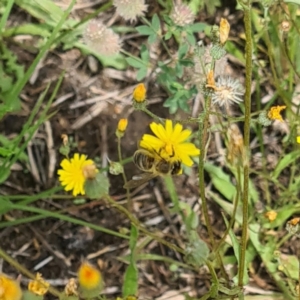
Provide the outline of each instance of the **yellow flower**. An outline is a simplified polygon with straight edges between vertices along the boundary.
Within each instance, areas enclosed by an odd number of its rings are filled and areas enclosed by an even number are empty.
[[[49,288],[50,284],[43,279],[41,274],[39,273],[36,274],[36,278],[34,281],[30,281],[28,285],[28,290],[37,295],[38,295],[42,296],[46,294]]]
[[[280,113],[280,112],[286,108],[286,106],[273,106],[273,108],[272,106],[268,112],[268,118],[272,120],[278,120],[282,122],[284,121]]]
[[[296,140],[298,144],[299,143],[300,145],[300,136],[297,136]]]
[[[146,99],[146,89],[144,84],[142,83],[141,83],[137,85],[133,92],[133,98],[136,102],[141,103],[145,101]]]
[[[3,274],[0,274],[0,300],[20,300],[22,296],[22,292],[18,282],[9,278]]]
[[[126,119],[120,119],[118,123],[118,125],[117,130],[121,132],[125,132],[128,124],[128,120]]]
[[[183,126],[178,123],[173,126],[172,120],[166,120],[165,127],[161,124],[154,123],[153,121],[150,125],[151,130],[156,136],[144,134],[139,146],[150,151],[154,151],[160,155],[163,158],[169,161],[180,161],[184,164],[188,166],[192,166],[193,162],[190,156],[196,156],[200,154],[200,150],[192,143],[186,142],[186,141],[190,136],[192,132],[187,129],[183,130]]]
[[[78,279],[80,287],[86,290],[90,290],[95,289],[101,286],[102,282],[102,277],[100,271],[98,271],[95,267],[90,264],[86,262],[83,262],[78,271]]]
[[[86,155],[82,155],[75,153],[73,158],[69,159],[63,159],[60,165],[63,169],[58,170],[59,180],[64,187],[65,191],[73,191],[73,196],[77,196],[79,194],[84,195],[85,193],[84,186],[86,179],[91,178],[90,169],[94,169],[94,173],[98,171],[94,166],[94,162],[92,160],[88,159]]]
[[[272,221],[276,220],[277,216],[277,212],[273,210],[272,210],[270,211],[269,211],[265,213],[265,217],[271,222],[274,222]]]

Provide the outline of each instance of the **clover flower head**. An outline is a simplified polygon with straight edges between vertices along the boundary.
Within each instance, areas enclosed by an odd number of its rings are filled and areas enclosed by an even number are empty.
[[[146,5],[144,0],[113,0],[113,4],[116,8],[116,12],[127,21],[131,21],[130,22],[134,21],[139,17],[144,16],[145,12],[147,11],[148,5]]]
[[[41,274],[37,272],[35,280],[29,282],[28,286],[28,290],[35,294],[36,295],[42,296],[46,294],[49,288],[50,284],[43,279]]]
[[[92,265],[86,262],[82,263],[78,271],[78,279],[80,287],[86,290],[90,290],[95,289],[101,286],[102,281],[102,277],[100,271]]]
[[[183,26],[182,27],[187,25],[192,24],[195,18],[195,15],[189,6],[185,4],[174,4],[173,9],[170,15],[170,17],[176,25],[181,26]]]
[[[233,79],[232,77],[224,76],[220,76],[216,81],[216,83],[214,91],[212,95],[212,101],[213,103],[218,105],[221,107],[223,106],[227,107],[231,104],[234,103],[238,103],[243,101],[244,89],[238,80]]]
[[[0,299],[3,300],[20,300],[22,297],[22,292],[19,283],[15,280],[9,278],[5,275],[4,274],[0,274]]]
[[[168,161],[180,161],[184,164],[188,166],[192,166],[193,164],[192,156],[197,156],[200,154],[200,150],[192,143],[186,141],[191,136],[192,132],[187,129],[183,129],[183,126],[177,122],[174,126],[172,120],[166,120],[164,125],[153,122],[150,125],[150,127],[155,136],[147,134],[144,134],[140,143],[140,147],[159,154],[160,156]]]
[[[267,115],[270,120],[278,120],[282,122],[284,121],[280,113],[282,113],[280,112],[286,108],[286,106],[274,106],[269,109],[271,110],[269,110]]]
[[[85,191],[84,186],[86,179],[91,179],[94,177],[91,175],[99,171],[95,167],[93,160],[87,159],[87,155],[82,155],[75,153],[73,158],[69,159],[63,159],[60,165],[63,169],[58,170],[59,180],[64,187],[64,191],[73,191],[73,196],[77,196],[78,194],[85,195]]]
[[[121,48],[121,44],[119,36],[115,33],[114,33],[112,29],[108,28],[101,22],[97,20],[91,20],[87,25],[84,33],[83,34],[83,39],[84,43],[88,46],[94,51],[101,55],[108,56],[114,55],[118,54]]]

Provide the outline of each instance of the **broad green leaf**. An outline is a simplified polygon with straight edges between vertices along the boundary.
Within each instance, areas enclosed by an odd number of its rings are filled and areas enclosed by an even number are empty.
[[[299,278],[299,262],[297,256],[293,255],[289,255],[285,254],[282,253],[280,256],[280,264],[283,268],[282,267],[282,272],[289,278],[296,280],[300,279]]]
[[[145,35],[152,35],[153,33],[153,29],[150,27],[146,25],[144,25],[136,27],[136,29],[140,34]]]
[[[138,286],[138,271],[137,267],[135,263],[130,263],[130,264],[127,268],[124,277],[124,282],[122,291],[123,297],[126,297],[131,295],[135,295],[137,294]]]
[[[141,47],[140,54],[141,52],[141,58],[143,62],[148,63],[150,57],[149,52],[146,46],[146,45],[143,44]]]
[[[145,64],[141,61],[139,60],[141,59],[135,59],[131,57],[127,57],[129,58],[126,58],[127,63],[131,66],[138,69],[146,67],[145,66]]]
[[[204,31],[207,26],[210,26],[205,23],[195,23],[190,25],[186,28],[190,31],[193,32],[200,32]]]
[[[160,21],[158,16],[156,15],[158,14],[154,14],[152,18],[152,23],[151,21],[154,31],[155,29],[155,31],[157,34],[160,29]]]
[[[104,174],[100,173],[98,173],[94,179],[86,180],[84,187],[86,194],[89,198],[94,199],[98,199],[108,194],[110,184],[108,179]]]
[[[294,162],[295,162],[296,159],[299,158],[300,154],[300,150],[296,150],[294,151],[289,153],[285,155],[284,156],[282,159],[280,159],[271,176],[273,180],[274,179],[278,179],[277,178],[282,171],[290,164]]]
[[[146,77],[147,73],[147,68],[145,67],[141,68],[137,73],[137,81],[140,81]]]
[[[216,166],[209,163],[205,163],[205,169],[209,174],[211,178],[212,182],[215,187],[224,197],[230,201],[232,201],[236,193],[236,188],[232,183],[230,179],[230,176],[223,172],[221,168]]]

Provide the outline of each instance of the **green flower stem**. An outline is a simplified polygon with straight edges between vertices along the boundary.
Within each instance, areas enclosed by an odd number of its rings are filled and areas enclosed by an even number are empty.
[[[57,212],[52,212],[42,209],[25,205],[15,204],[10,204],[11,209],[26,211],[38,214],[43,216],[44,218],[49,217],[55,218],[61,220],[75,224],[88,227],[117,237],[124,239],[129,239],[129,236],[114,231],[101,226],[95,225],[81,220],[64,215],[61,214]],[[7,222],[1,222],[0,224],[0,228],[7,227]],[[9,221],[12,222],[14,221]]]
[[[144,22],[145,23],[157,34],[160,39],[161,42],[164,48],[171,59],[173,59],[172,55],[164,40],[162,35],[161,32],[156,32],[153,27],[151,23],[144,17],[141,17],[141,18]]]
[[[166,187],[168,191],[173,204],[176,212],[180,214],[183,221],[185,223],[186,219],[185,216],[180,208],[178,196],[176,190],[173,179],[171,175],[167,175],[169,176],[164,176],[164,181],[166,185]]]
[[[130,212],[132,208],[132,203],[130,195],[130,191],[128,187],[126,189],[127,203],[127,207]],[[121,144],[121,137],[118,137],[118,142],[117,140],[118,148],[118,157],[120,162],[122,161],[122,157]],[[127,184],[128,181],[125,173],[123,169],[122,175],[124,183],[125,184]]]
[[[105,198],[110,204],[125,215],[137,228],[147,236],[149,236],[158,242],[164,245],[173,250],[182,254],[185,254],[185,251],[181,248],[169,242],[163,238],[163,234],[161,234],[158,232],[151,232],[146,229],[139,222],[126,208],[120,205],[113,199],[108,195]]]
[[[208,206],[206,197],[205,192],[205,188],[204,181],[205,183],[204,174],[204,162],[206,154],[206,145],[208,138],[209,116],[209,109],[211,105],[211,98],[207,96],[205,103],[205,108],[204,112],[203,121],[199,123],[199,144],[200,148],[199,165],[198,163],[199,169],[199,190],[202,203],[199,204],[202,206],[202,209],[211,245],[214,250],[216,246],[216,241],[215,241],[211,224],[209,218]],[[223,277],[228,280],[228,276],[225,270],[220,253],[218,251],[216,254],[222,273]]]
[[[6,4],[5,9],[3,13],[2,17],[0,21],[0,41],[2,38],[2,33],[3,35],[5,25],[9,16],[14,3],[14,0],[9,0]]]
[[[11,257],[1,248],[0,249],[0,257],[2,258],[21,273],[30,278],[34,280],[36,276],[23,266],[16,261],[16,260]],[[60,292],[56,289],[55,288],[50,286],[49,288],[49,292],[53,295],[60,298],[62,296]]]
[[[245,30],[246,43],[245,47],[246,65],[245,92],[245,98],[244,102],[245,106],[244,135],[244,144],[246,151],[249,151],[250,137],[251,106],[251,94],[252,72],[252,39],[251,16],[251,7],[250,0],[247,0],[247,4],[243,5]],[[242,233],[240,253],[239,263],[238,270],[238,285],[242,288],[244,284],[243,279],[246,266],[246,254],[247,242],[248,220],[248,210],[249,188],[249,156],[248,154],[244,163],[244,171],[243,169],[244,177],[243,191],[242,206],[242,214],[243,218],[242,223]]]
[[[145,107],[145,108],[142,109],[142,111],[149,115],[151,117],[156,121],[162,123],[160,124],[164,124],[163,119],[154,114],[149,110]]]

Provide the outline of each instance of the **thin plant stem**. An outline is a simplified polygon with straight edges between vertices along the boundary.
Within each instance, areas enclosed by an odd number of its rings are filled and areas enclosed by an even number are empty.
[[[252,72],[252,39],[251,16],[251,8],[250,0],[248,0],[246,5],[243,5],[244,11],[244,19],[246,42],[245,48],[246,64],[245,92],[245,101],[244,99],[245,107],[244,136],[244,144],[246,151],[249,151],[250,135],[251,107],[251,94]],[[239,263],[238,270],[238,285],[242,288],[244,284],[243,280],[246,266],[246,252],[247,244],[248,222],[248,210],[249,188],[249,156],[247,155],[244,161],[244,166],[243,170],[244,178],[243,186],[242,209],[242,233],[240,253]]]
[[[209,117],[209,113],[211,104],[211,98],[207,96],[205,103],[205,108],[204,113],[203,122],[199,122],[199,142],[200,148],[199,165],[198,163],[199,169],[199,189],[200,195],[202,202],[202,209],[210,241],[212,248],[215,249],[216,245],[216,241],[215,241],[211,224],[209,218],[208,206],[206,197],[205,192],[205,188],[204,181],[205,183],[204,174],[204,164],[206,153],[206,145],[208,138]],[[225,270],[220,253],[217,252],[216,254],[219,264],[221,268],[222,274],[225,279],[228,280],[228,276]]]
[[[125,215],[137,228],[147,236],[151,237],[158,242],[168,247],[169,248],[182,254],[185,254],[185,251],[181,248],[172,243],[171,243],[164,239],[160,233],[156,232],[151,232],[144,228],[139,222],[124,206],[120,205],[108,195],[106,195],[105,199],[114,207]]]
[[[0,257],[1,257],[12,266],[21,273],[30,278],[34,280],[36,276],[23,266],[16,261],[16,260],[11,257],[1,248],[0,249]],[[61,297],[61,293],[56,289],[54,287],[50,286],[49,288],[49,292],[53,295],[60,298]]]
[[[4,12],[0,21],[0,30],[1,32],[0,39],[3,37],[1,36],[4,31],[4,28],[6,23],[9,16],[14,3],[14,0],[9,0],[5,7],[5,8]]]
[[[130,212],[131,211],[132,205],[131,201],[130,192],[129,188],[127,186],[126,190],[127,202],[127,208]],[[121,144],[121,137],[118,137],[118,142],[117,140],[118,148],[118,155],[119,161],[122,161],[122,157]],[[126,185],[128,181],[126,175],[124,171],[122,173],[123,180],[125,185]]]

